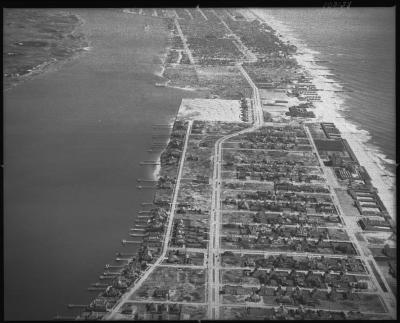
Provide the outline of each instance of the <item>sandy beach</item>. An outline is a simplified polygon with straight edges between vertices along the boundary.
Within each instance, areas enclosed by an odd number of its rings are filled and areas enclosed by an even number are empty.
[[[344,100],[333,91],[339,90],[343,87],[338,82],[334,82],[326,76],[332,76],[335,74],[325,67],[315,63],[318,52],[307,48],[305,44],[293,36],[290,29],[281,22],[275,19],[264,10],[254,9],[252,10],[242,10],[243,15],[249,18],[257,18],[265,22],[273,28],[280,36],[281,40],[291,43],[297,47],[299,54],[294,56],[298,63],[312,78],[311,82],[319,89],[324,90],[319,92],[322,102],[314,102],[315,107],[314,111],[317,121],[333,122],[342,133],[342,137],[348,141],[356,156],[359,160],[361,165],[365,167],[372,179],[372,183],[378,190],[379,195],[393,220],[396,221],[395,210],[396,206],[395,195],[395,177],[384,167],[383,163],[394,163],[387,159],[374,147],[369,147],[367,143],[370,138],[368,132],[358,128],[349,122],[341,115],[340,111],[344,109]]]

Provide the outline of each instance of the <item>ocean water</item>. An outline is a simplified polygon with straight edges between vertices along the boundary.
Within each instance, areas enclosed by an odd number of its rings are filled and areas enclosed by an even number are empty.
[[[341,82],[345,88],[354,91],[346,93],[336,93],[343,101],[340,111],[347,122],[363,130],[363,139],[381,160],[383,165],[391,172],[395,171],[394,161],[396,160],[395,91],[395,7],[391,8],[327,8],[265,9],[268,13],[288,27],[293,35],[302,41],[306,47],[313,50],[317,59],[325,61],[318,64],[331,70],[333,80]]]
[[[152,142],[152,124],[167,123],[174,117],[183,96],[188,97],[197,93],[153,86],[161,79],[156,74],[160,69],[160,57],[167,43],[167,31],[161,19],[127,14],[117,9],[81,9],[69,11],[80,16],[85,22],[80,28],[87,37],[91,47],[89,51],[66,63],[60,68],[37,75],[33,78],[14,87],[4,93],[4,226],[4,311],[6,320],[48,320],[57,315],[76,315],[78,311],[65,309],[68,303],[86,304],[96,295],[85,290],[104,270],[104,265],[112,262],[117,251],[130,252],[121,246],[121,239],[126,238],[141,203],[151,201],[154,193],[150,190],[136,190],[136,178],[151,178],[153,168],[139,166],[140,161],[158,158],[147,152]],[[145,33],[145,25],[151,26]]]

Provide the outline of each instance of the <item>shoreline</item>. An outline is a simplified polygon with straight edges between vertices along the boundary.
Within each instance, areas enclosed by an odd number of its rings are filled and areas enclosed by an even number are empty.
[[[152,176],[153,180],[154,180],[158,181],[160,176],[161,168],[161,156],[163,152],[164,152],[170,141],[170,134],[168,137],[168,140],[166,141],[165,146],[157,155],[157,159],[156,160],[158,164],[155,167],[153,171]],[[176,117],[177,116],[173,117],[167,122],[171,129],[172,131],[172,127],[176,118]]]
[[[251,15],[271,26],[279,35],[281,40],[286,41],[296,46],[300,54],[293,55],[299,65],[312,77],[311,81],[316,87],[324,90],[319,93],[322,102],[314,102],[315,109],[316,121],[324,121],[333,122],[342,134],[342,138],[348,141],[356,156],[361,162],[361,166],[364,166],[371,178],[373,184],[378,190],[379,195],[383,202],[392,219],[396,222],[395,201],[394,195],[395,189],[395,174],[385,167],[386,164],[395,164],[395,162],[386,158],[379,148],[369,143],[371,136],[368,131],[359,128],[346,119],[340,112],[344,110],[345,100],[333,92],[342,88],[340,82],[328,83],[334,76],[334,72],[322,65],[318,65],[315,55],[320,53],[307,47],[306,44],[291,34],[290,28],[285,26],[271,15],[258,9],[249,10]],[[324,70],[324,75],[319,75],[321,70]]]

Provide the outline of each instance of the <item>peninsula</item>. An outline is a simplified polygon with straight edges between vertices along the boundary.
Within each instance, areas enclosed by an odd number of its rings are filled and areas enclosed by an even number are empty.
[[[170,43],[164,59],[161,75],[165,80],[155,86],[170,86],[199,92],[198,98],[183,99],[175,120],[171,126],[169,140],[160,157],[160,168],[156,179],[140,187],[156,185],[154,200],[145,205],[130,232],[131,240],[123,240],[123,244],[140,246],[138,253],[118,253],[115,265],[108,265],[99,282],[91,287],[100,293],[89,305],[69,305],[83,308],[77,320],[169,320],[316,319],[370,319],[383,320],[396,318],[396,248],[395,216],[383,180],[373,172],[374,165],[349,132],[337,127],[332,109],[323,101],[332,84],[321,87],[312,70],[324,69],[299,52],[299,48],[279,34],[278,25],[264,19],[255,10],[217,9],[148,9],[125,9],[123,14],[150,16],[154,19],[163,19],[171,32]]]

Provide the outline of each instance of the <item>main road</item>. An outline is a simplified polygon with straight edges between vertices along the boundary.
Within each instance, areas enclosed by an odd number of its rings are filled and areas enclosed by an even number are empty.
[[[240,63],[236,65],[252,88],[253,92],[253,117],[254,115],[253,125],[250,127],[232,134],[227,135],[217,140],[214,151],[213,162],[213,173],[212,186],[213,190],[212,194],[209,239],[208,254],[208,272],[207,277],[208,281],[207,288],[208,312],[208,319],[219,320],[220,312],[220,299],[219,295],[220,287],[220,271],[221,267],[220,260],[220,237],[221,215],[221,201],[220,197],[221,193],[222,153],[222,147],[223,143],[231,138],[244,133],[255,131],[263,125],[263,115],[259,91],[258,89]]]

